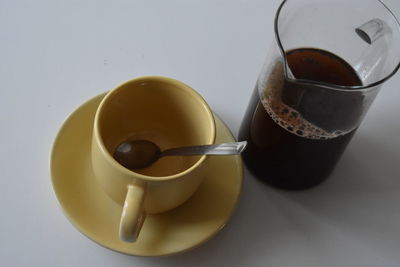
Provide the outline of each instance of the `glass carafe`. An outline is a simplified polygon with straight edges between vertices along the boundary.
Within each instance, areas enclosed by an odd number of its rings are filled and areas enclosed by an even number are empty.
[[[400,38],[399,23],[389,9],[379,0],[286,0],[280,5],[275,18],[275,42],[271,47],[263,68],[259,76],[239,132],[239,140],[248,140],[248,146],[243,155],[244,162],[254,176],[276,187],[292,190],[304,189],[317,185],[326,179],[332,171],[361,122],[383,83],[396,73],[399,67],[400,57]]]

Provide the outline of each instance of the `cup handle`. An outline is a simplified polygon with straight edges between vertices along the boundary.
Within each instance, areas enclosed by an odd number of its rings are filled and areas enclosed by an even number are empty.
[[[119,236],[122,241],[129,242],[134,242],[136,241],[144,221],[146,216],[143,206],[144,206],[145,187],[144,183],[139,184],[129,184],[124,204],[120,221],[119,232]]]

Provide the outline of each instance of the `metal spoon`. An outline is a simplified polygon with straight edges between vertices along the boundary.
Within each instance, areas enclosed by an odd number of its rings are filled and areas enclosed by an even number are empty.
[[[247,141],[227,143],[222,144],[206,145],[183,147],[173,148],[162,151],[160,149],[155,143],[147,140],[127,140],[118,145],[114,152],[113,157],[122,165],[127,168],[132,170],[144,168],[149,166],[163,156],[171,156],[202,155],[231,155],[240,154],[245,148],[247,144]]]

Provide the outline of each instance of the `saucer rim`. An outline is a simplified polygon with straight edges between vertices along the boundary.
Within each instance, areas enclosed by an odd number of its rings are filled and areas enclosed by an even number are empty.
[[[214,229],[207,237],[195,244],[174,252],[155,254],[144,254],[146,253],[138,254],[130,253],[118,250],[96,240],[86,233],[82,227],[80,227],[78,221],[71,217],[63,206],[63,202],[57,193],[55,183],[55,171],[53,165],[53,160],[55,156],[55,148],[60,141],[65,128],[71,119],[80,112],[82,108],[91,104],[91,102],[96,101],[99,97],[100,99],[99,105],[101,101],[109,91],[106,91],[95,96],[83,102],[72,111],[63,121],[60,127],[58,127],[58,131],[52,145],[49,162],[50,179],[54,195],[55,195],[60,209],[61,209],[63,214],[78,232],[90,240],[104,248],[129,256],[150,257],[161,257],[177,255],[199,247],[211,239],[225,227],[229,222],[235,211],[243,191],[244,175],[244,167],[243,162],[240,158],[237,163],[238,170],[237,174],[240,178],[238,184],[239,189],[234,202],[233,207],[228,216],[225,217],[224,223]],[[216,136],[218,135],[217,126],[218,120],[225,129],[234,142],[236,139],[230,129],[218,114],[217,114],[211,109],[215,122],[216,128]]]

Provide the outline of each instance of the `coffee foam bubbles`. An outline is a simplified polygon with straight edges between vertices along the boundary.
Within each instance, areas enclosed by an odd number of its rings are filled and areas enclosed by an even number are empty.
[[[281,61],[277,60],[269,66],[265,66],[265,75],[258,80],[258,89],[261,102],[263,106],[271,118],[280,126],[291,133],[303,138],[319,140],[325,140],[335,138],[346,134],[353,130],[342,131],[338,130],[333,132],[329,132],[308,121],[297,111],[291,107],[285,104],[281,100],[282,91],[285,87],[284,67]]]
[[[261,102],[269,115],[275,122],[283,128],[291,133],[303,138],[321,140],[331,139],[345,134],[350,131],[342,132],[344,131],[336,131],[332,133],[326,131],[318,127],[304,119],[299,112],[288,106],[279,101],[264,98]]]

